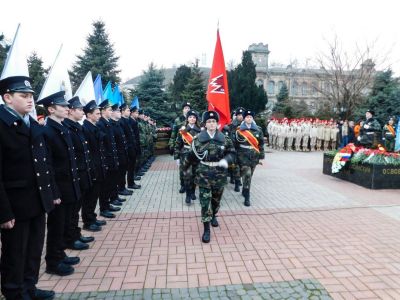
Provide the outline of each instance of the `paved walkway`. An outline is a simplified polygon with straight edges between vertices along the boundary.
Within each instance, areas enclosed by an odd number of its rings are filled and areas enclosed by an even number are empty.
[[[46,274],[42,265],[39,287],[54,289],[60,297],[71,299],[135,298],[142,299],[208,298],[237,299],[288,299],[400,299],[400,199],[398,190],[370,190],[322,174],[322,153],[267,152],[265,164],[256,168],[251,193],[252,207],[243,207],[241,193],[234,193],[232,184],[227,187],[223,197],[219,220],[220,228],[212,228],[212,239],[210,244],[201,243],[202,227],[199,216],[200,211],[198,199],[190,208],[184,204],[184,195],[178,193],[178,172],[175,163],[170,156],[159,156],[141,182],[142,190],[136,190],[126,203],[116,219],[108,222],[102,232],[95,234],[96,240],[88,251],[71,251],[69,255],[80,255],[81,261],[73,275],[63,278]]]

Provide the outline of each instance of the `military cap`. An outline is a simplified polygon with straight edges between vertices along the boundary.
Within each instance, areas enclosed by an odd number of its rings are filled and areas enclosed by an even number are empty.
[[[195,110],[191,110],[189,111],[188,111],[186,115],[186,119],[190,118],[188,117],[191,116],[195,116],[197,120],[198,118],[198,114]]]
[[[11,76],[0,80],[0,95],[3,95],[10,92],[32,93],[34,93],[34,91],[31,86],[31,83],[32,79],[28,77],[24,76]]]
[[[67,106],[69,106],[69,104],[66,100],[66,98],[65,91],[59,91],[61,92],[57,92],[39,100],[37,103],[38,105],[41,104],[45,107],[48,107],[52,105]]]
[[[149,116],[149,113],[147,111],[143,111],[144,116]]]
[[[368,112],[372,115],[376,114],[375,113],[372,109],[369,109],[365,112]]]
[[[188,102],[184,102],[181,107],[182,107],[183,110],[187,105],[190,109],[191,108],[191,104]]]
[[[83,106],[78,96],[74,96],[74,97],[69,100],[68,99],[69,107],[70,109],[83,108]]]
[[[116,104],[113,104],[111,107],[112,111],[118,111],[119,110],[119,106],[116,102]]]
[[[120,105],[119,108],[121,111],[125,110],[128,106],[126,103],[124,103]]]
[[[138,110],[139,109],[135,106],[131,106],[130,108],[130,112],[134,112]]]
[[[254,117],[254,112],[253,112],[250,110],[245,110],[243,114],[243,116],[244,118],[249,115],[252,115],[250,116]]]
[[[202,118],[202,122],[205,123],[206,123],[207,120],[212,119],[216,120],[218,123],[219,119],[219,114],[215,111],[207,111],[203,113]]]
[[[98,108],[97,104],[95,100],[93,100],[89,102],[83,107],[83,110],[85,114],[89,113],[94,110]]]
[[[140,109],[138,110],[139,114],[140,115],[144,114],[144,110],[142,109]]]
[[[235,115],[239,115],[240,113],[242,116],[245,110],[243,107],[240,107],[235,110]]]
[[[99,109],[102,110],[107,108],[111,106],[110,105],[108,99],[107,99],[103,101],[99,104]]]

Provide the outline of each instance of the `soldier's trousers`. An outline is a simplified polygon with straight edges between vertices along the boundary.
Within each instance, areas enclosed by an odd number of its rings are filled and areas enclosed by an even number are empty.
[[[184,161],[180,160],[179,168],[179,172],[180,184],[181,186],[185,186],[185,179],[183,162]]]
[[[197,165],[194,165],[192,163],[188,169],[184,171],[184,185],[187,191],[195,191],[195,186],[196,188],[195,181],[196,173],[197,169]]]
[[[1,242],[2,246],[1,251],[0,271],[1,277],[1,292],[6,299],[24,299],[23,294],[30,290],[32,291],[37,283],[45,234],[45,215],[44,213],[27,220],[17,220],[13,229],[1,229]]]
[[[82,220],[85,225],[90,225],[95,223],[97,215],[95,212],[96,207],[100,192],[100,185],[103,183],[98,181],[93,181],[93,184],[89,190],[83,195],[82,200]]]
[[[119,166],[118,175],[119,176],[118,183],[118,190],[116,191],[121,191],[125,189],[126,187],[126,178],[128,166],[129,165],[125,164]],[[111,199],[113,199],[112,197]]]
[[[304,136],[302,142],[302,148],[303,152],[304,150],[308,150],[308,148],[309,136]]]
[[[394,151],[395,145],[395,139],[391,139],[391,140],[386,138],[385,141],[385,149],[386,147],[387,151],[392,152]]]
[[[317,139],[316,137],[312,137],[310,141],[310,150],[313,151],[315,150],[316,143]]]
[[[136,154],[135,156],[131,155],[129,159],[127,175],[127,180],[128,186],[132,186],[134,184],[134,180],[136,169]]]
[[[199,187],[200,194],[199,197],[200,198],[202,222],[210,222],[213,216],[217,214],[220,206],[220,201],[223,193],[224,187],[213,188],[209,189],[210,188]]]
[[[241,175],[243,183],[243,189],[250,189],[251,184],[251,180],[256,166],[243,165],[241,166],[240,167]]]
[[[287,142],[287,149],[288,151],[292,151],[293,149],[293,137],[288,137]]]
[[[317,139],[317,150],[321,150],[322,144],[322,139]]]
[[[112,194],[114,195],[118,185],[118,170],[109,170],[107,173],[105,180],[101,186],[100,191],[99,203],[100,205],[100,211],[104,211],[109,210],[110,206],[110,201]]]

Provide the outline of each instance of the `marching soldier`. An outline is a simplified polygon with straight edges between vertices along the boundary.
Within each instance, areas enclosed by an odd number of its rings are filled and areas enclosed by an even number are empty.
[[[59,194],[55,190],[48,166],[46,147],[43,135],[43,127],[28,115],[34,106],[31,78],[23,76],[11,76],[0,81],[0,92],[5,104],[0,106],[0,214],[1,258],[0,263],[1,285],[1,292],[6,299],[54,299],[55,292],[51,291],[36,289],[45,235],[45,212],[49,213],[54,207],[60,204]]]
[[[47,227],[48,231],[47,235],[46,260],[46,272],[50,274],[55,274],[61,276],[71,275],[75,270],[71,265],[79,263],[79,257],[67,257],[64,251],[65,247],[74,248],[84,248],[87,244],[74,240],[71,235],[72,219],[73,211],[81,195],[76,157],[70,131],[62,124],[63,120],[68,117],[68,107],[69,103],[65,101],[65,92],[61,91],[48,96],[38,101],[37,104],[42,104],[46,109],[49,114],[44,130],[44,134],[48,153],[48,159],[55,181],[55,188],[61,199],[61,204],[56,206],[49,214],[47,221]]]
[[[235,137],[236,131],[240,126],[243,121],[243,114],[245,110],[243,107],[240,107],[236,109],[235,113],[235,117],[231,124],[229,125],[230,131],[230,137],[232,141],[233,141]],[[242,185],[241,181],[240,170],[239,166],[235,163],[233,163],[229,166],[231,177],[231,183],[235,184],[234,191],[236,192],[240,192],[240,186]],[[233,182],[232,181],[233,178]]]
[[[176,137],[177,137],[179,129],[185,124],[186,120],[186,115],[189,110],[191,110],[191,104],[188,102],[186,102],[182,104],[182,115],[176,118],[173,125],[169,142],[169,146],[171,155],[173,155]],[[180,188],[179,193],[185,193],[185,188],[184,177],[182,167],[182,163],[179,168],[180,182]]]
[[[201,131],[198,135],[194,137],[192,144],[191,151],[184,163],[184,170],[188,169],[192,163],[200,162],[197,173],[196,183],[199,187],[200,193],[201,213],[204,226],[204,232],[201,239],[205,243],[209,243],[210,239],[210,222],[213,227],[219,226],[216,215],[220,206],[220,202],[224,188],[227,182],[227,172],[228,164],[233,162],[235,158],[235,150],[231,140],[226,138],[224,134],[218,131],[217,128],[219,117],[218,113],[214,111],[208,111],[203,114],[202,122],[205,123],[206,129]]]
[[[106,221],[102,220],[97,220],[97,215],[95,211],[100,192],[100,188],[104,181],[107,171],[107,167],[105,159],[105,151],[102,134],[100,130],[96,125],[100,118],[100,111],[95,101],[93,100],[83,107],[86,117],[83,123],[83,132],[88,143],[88,147],[91,157],[90,164],[91,162],[91,173],[92,185],[82,198],[82,213],[83,229],[94,232],[101,230],[101,226],[106,225]]]
[[[264,159],[264,141],[262,131],[260,127],[258,127],[254,121],[254,113],[247,109],[244,114],[244,121],[236,132],[236,137],[234,141],[236,146],[237,154],[237,159],[243,181],[243,188],[242,193],[244,197],[244,206],[250,206],[250,193],[251,179],[255,169],[260,160]]]
[[[82,197],[78,201],[73,209],[71,219],[71,226],[68,230],[69,234],[67,235],[71,240],[66,242],[75,250],[83,250],[89,247],[86,243],[93,242],[95,237],[85,237],[81,235],[81,229],[79,226],[79,213],[83,205],[83,199],[85,199],[85,195],[92,185],[92,181],[90,173],[90,156],[86,139],[84,135],[82,127],[79,122],[83,117],[83,106],[77,96],[76,96],[68,101],[69,105],[68,118],[64,118],[63,125],[69,129],[76,157],[76,161],[78,169],[79,183]],[[78,248],[75,247],[79,244]]]
[[[393,152],[395,147],[396,132],[393,123],[394,125],[394,119],[392,118],[390,118],[387,125],[386,123],[383,128],[383,138],[385,146],[385,147],[389,152]]]
[[[189,110],[186,115],[187,117],[186,126],[182,126],[178,133],[175,144],[174,155],[174,159],[179,161],[179,165],[185,161],[186,157],[190,152],[192,142],[194,137],[201,131],[200,126],[198,120],[198,114],[193,110]],[[195,192],[195,179],[197,167],[197,162],[190,165],[190,170],[185,171],[185,182],[186,198],[185,200],[186,204],[190,205],[191,201],[196,199]]]

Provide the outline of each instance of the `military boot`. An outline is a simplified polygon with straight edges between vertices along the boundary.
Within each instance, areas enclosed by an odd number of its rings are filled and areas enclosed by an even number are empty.
[[[210,241],[210,222],[205,222],[203,223],[204,225],[204,232],[202,238],[202,242],[205,243],[209,243]]]
[[[220,226],[219,225],[217,218],[214,214],[211,221],[211,226],[216,227]]]
[[[196,200],[197,198],[195,194],[195,188],[192,188],[191,191],[191,200]]]
[[[236,192],[240,192],[240,180],[235,180],[235,184],[234,191]]]
[[[186,190],[186,196],[185,201],[187,205],[190,205],[191,203],[191,199],[192,195],[190,190]]]
[[[235,183],[234,177],[232,176],[230,176],[230,183],[233,184]]]
[[[249,189],[243,189],[244,203],[245,206],[248,207],[250,206],[250,194]]]
[[[179,193],[183,194],[181,193],[185,193],[186,189],[184,185],[181,185],[179,192]]]

